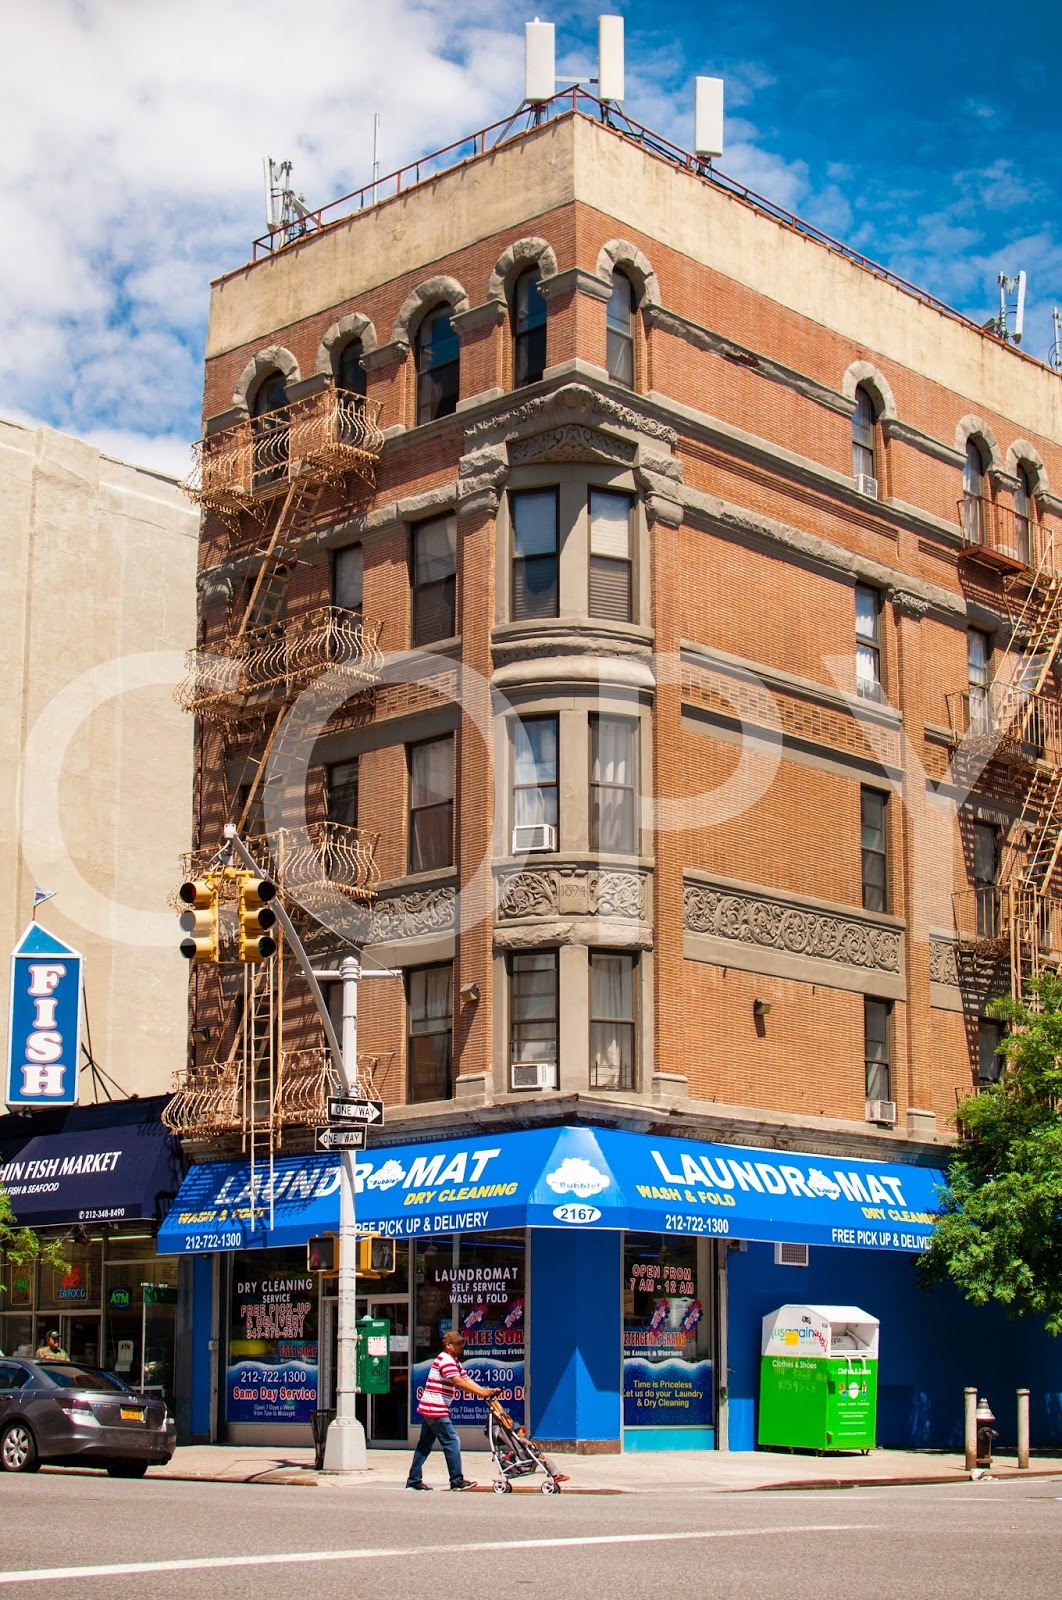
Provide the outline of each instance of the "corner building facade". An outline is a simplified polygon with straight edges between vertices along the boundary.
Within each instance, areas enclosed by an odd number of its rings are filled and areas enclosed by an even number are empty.
[[[860,1306],[883,1322],[879,1441],[945,1445],[962,1431],[945,1346],[977,1346],[981,1387],[1011,1382],[1016,1340],[988,1337],[992,1316],[915,1292],[913,1272],[957,1096],[999,1068],[987,999],[1052,961],[1057,843],[1043,818],[1058,749],[1050,579],[1062,516],[1062,394],[1057,373],[684,158],[598,120],[593,101],[567,96],[537,126],[283,246],[214,284],[205,378],[199,640],[181,695],[198,720],[197,833],[190,871],[211,862],[232,819],[299,914],[316,964],[334,968],[350,950],[403,976],[360,986],[359,1074],[388,1117],[362,1162],[359,1214],[400,1238],[396,1275],[365,1296],[395,1333],[392,1395],[372,1398],[370,1438],[406,1441],[420,1367],[445,1327],[461,1321],[541,1436],[563,1449],[754,1447],[761,1316],[788,1300]],[[334,1318],[327,1287],[305,1277],[301,1246],[336,1203],[333,1158],[309,1155],[333,1074],[309,1000],[284,949],[269,968],[193,970],[193,1064],[166,1117],[198,1162],[172,1218],[172,1248],[193,1255],[191,1392],[195,1436],[306,1436],[309,1404],[328,1405]],[[253,1403],[241,1363],[289,1361],[304,1400]],[[281,1325],[253,1308],[266,1276],[306,1310]],[[1034,1336],[1021,1369],[1038,1371],[1045,1441],[1053,1377]]]

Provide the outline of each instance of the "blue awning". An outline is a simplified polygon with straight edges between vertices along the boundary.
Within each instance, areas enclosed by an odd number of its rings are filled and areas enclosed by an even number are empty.
[[[160,1218],[180,1188],[184,1166],[179,1146],[159,1121],[155,1102],[127,1102],[110,1123],[101,1126],[100,1108],[85,1108],[82,1116],[72,1113],[64,1130],[32,1137],[0,1167],[0,1183],[9,1195],[17,1224],[33,1226]]]
[[[920,1252],[931,1232],[943,1173],[910,1165],[852,1161],[579,1126],[471,1136],[429,1143],[380,1147],[358,1154],[357,1169],[357,1228],[402,1238],[532,1227],[584,1227]],[[191,1169],[158,1235],[159,1252],[178,1253],[295,1245],[338,1227],[340,1164],[334,1153],[277,1158],[272,1171],[259,1163],[253,1178],[248,1162],[201,1165]]]

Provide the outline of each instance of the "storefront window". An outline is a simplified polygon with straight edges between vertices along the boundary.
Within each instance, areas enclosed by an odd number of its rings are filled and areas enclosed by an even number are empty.
[[[316,1277],[307,1273],[296,1252],[272,1249],[235,1253],[232,1262],[226,1396],[227,1423],[308,1423],[317,1403],[318,1365],[318,1287]]]
[[[707,1242],[663,1235],[627,1234],[624,1249],[623,1409],[625,1428],[712,1427],[714,1423],[714,1390],[711,1339],[709,1246]]]
[[[472,1240],[458,1236],[416,1243],[415,1354],[411,1390],[411,1420],[417,1422],[416,1409],[431,1363],[440,1348],[442,1337],[455,1326],[465,1335],[464,1366],[479,1384],[502,1389],[501,1400],[517,1422],[524,1421],[525,1375],[525,1235],[521,1232],[488,1235]],[[484,1403],[471,1397],[459,1396],[450,1409],[455,1424],[483,1427]]]
[[[177,1287],[177,1259],[155,1257],[154,1239],[117,1237],[108,1242],[105,1270],[104,1297],[106,1328],[103,1364],[133,1386],[150,1388],[172,1399]]]

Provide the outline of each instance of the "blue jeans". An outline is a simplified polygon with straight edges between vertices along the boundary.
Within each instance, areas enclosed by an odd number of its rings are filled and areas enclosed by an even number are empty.
[[[422,1426],[407,1480],[409,1484],[420,1482],[426,1460],[436,1442],[441,1446],[447,1463],[451,1487],[463,1481],[463,1476],[460,1443],[454,1426],[448,1417],[422,1419]]]

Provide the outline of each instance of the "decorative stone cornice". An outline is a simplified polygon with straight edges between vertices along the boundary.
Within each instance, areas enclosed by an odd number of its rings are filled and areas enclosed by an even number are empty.
[[[601,461],[617,465],[630,466],[635,461],[637,446],[632,442],[609,434],[591,426],[577,423],[569,423],[513,441],[509,446],[509,461],[514,466],[533,461]]]
[[[373,944],[389,944],[404,939],[439,933],[448,933],[454,931],[456,916],[456,888],[452,885],[436,885],[393,895],[378,901],[373,909],[366,942]]]
[[[816,403],[845,416],[852,415],[852,404],[843,394],[762,354],[742,345],[675,312],[659,306],[648,305],[643,313],[648,324],[681,339],[692,347],[718,356],[735,364],[755,370],[757,374],[797,392]]]
[[[545,918],[598,917],[629,919],[644,923],[648,921],[648,873],[642,869],[611,866],[593,867],[557,864],[548,866],[525,866],[497,871],[497,915],[499,922]]]
[[[888,595],[893,606],[898,613],[918,621],[923,620],[929,613],[931,609],[930,601],[924,596],[915,594],[905,589],[895,589]]]
[[[509,445],[524,433],[565,425],[596,427],[611,425],[673,447],[677,439],[676,430],[645,412],[640,412],[580,383],[568,383],[549,394],[535,397],[521,404],[473,423],[465,431],[466,446],[472,450],[482,441],[492,437]]]
[[[855,913],[832,911],[764,891],[726,886],[687,878],[684,882],[684,921],[687,932],[709,935],[725,941],[755,945],[784,954],[866,969],[888,975],[899,975],[901,968],[902,931]]]
[[[890,441],[894,440],[951,466],[961,469],[964,463],[964,456],[962,452],[897,417],[883,416],[880,423],[885,438]]]

